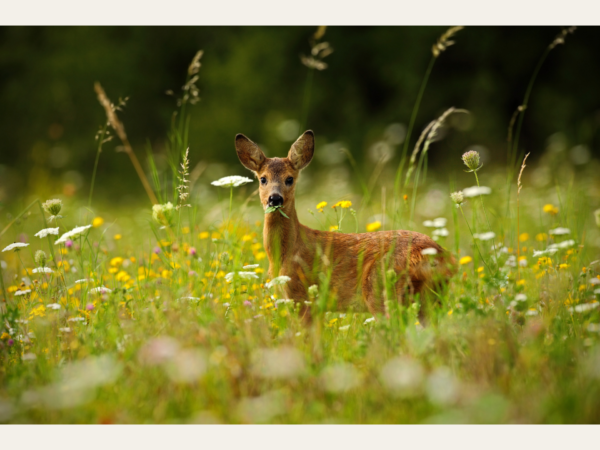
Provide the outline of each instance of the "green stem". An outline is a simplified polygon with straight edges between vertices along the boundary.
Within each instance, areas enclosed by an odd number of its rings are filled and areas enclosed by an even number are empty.
[[[479,196],[481,201],[482,208],[484,212],[484,216],[485,216],[488,228],[489,231],[493,231],[492,230],[484,203],[483,196],[480,191],[480,194]],[[498,261],[497,250],[494,237],[493,239],[492,237],[492,242],[493,246],[495,259],[498,270],[499,269],[499,265]],[[474,171],[474,174],[476,178],[477,185],[480,189],[480,185],[476,171]]]
[[[105,124],[99,137],[99,142],[93,171],[92,176],[88,204],[88,208],[91,208],[92,197],[94,188],[96,174],[103,143],[107,128],[107,124]]]
[[[402,171],[405,163],[411,136],[424,92],[433,67],[436,59],[433,55],[431,58],[420,87],[419,91],[411,116],[405,139],[400,163],[396,175],[394,191],[397,197],[399,194],[399,189],[402,175]]]
[[[466,219],[462,206],[459,205],[462,214],[464,219],[467,224],[469,231],[473,239],[473,241],[482,260],[486,267],[491,271],[491,270],[485,260],[480,250],[476,240],[474,237],[473,233],[467,219]]]

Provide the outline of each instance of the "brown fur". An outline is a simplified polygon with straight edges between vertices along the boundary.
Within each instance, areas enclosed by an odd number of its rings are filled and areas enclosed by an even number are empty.
[[[292,279],[284,287],[287,297],[302,303],[304,311],[309,314],[303,302],[308,299],[307,288],[314,284],[319,284],[319,273],[331,274],[329,288],[338,309],[352,308],[356,310],[367,309],[373,314],[386,313],[384,302],[386,297],[384,268],[393,269],[396,274],[395,295],[400,302],[409,294],[424,294],[429,288],[436,289],[446,282],[455,271],[455,259],[429,237],[420,233],[402,230],[355,234],[313,230],[299,223],[295,207],[295,187],[299,177],[300,170],[308,165],[314,153],[314,134],[308,130],[292,146],[287,158],[266,158],[258,146],[241,134],[236,135],[236,150],[243,165],[255,173],[260,183],[260,198],[263,208],[267,208],[270,195],[279,194],[285,199],[281,210],[290,218],[285,218],[277,211],[266,215],[263,232],[264,246],[270,262],[269,274],[272,278],[284,274]],[[431,246],[439,252],[435,258],[421,255],[421,251]],[[291,187],[284,183],[288,177],[295,178]],[[264,186],[259,180],[264,176],[268,183]]]

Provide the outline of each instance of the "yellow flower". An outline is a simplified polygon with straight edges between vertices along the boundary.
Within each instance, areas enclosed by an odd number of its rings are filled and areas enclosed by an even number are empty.
[[[477,272],[480,273],[484,271],[484,267],[483,266],[479,266],[481,267],[478,267]]]
[[[266,253],[264,252],[258,252],[255,256],[256,260],[259,261],[265,258],[266,257]]]
[[[467,264],[471,262],[472,261],[472,257],[468,256],[463,256],[465,257],[460,258],[459,263],[461,265]]]
[[[93,227],[99,227],[104,223],[104,219],[101,217],[95,217],[92,222]]]
[[[559,267],[561,269],[565,269],[571,266],[567,265],[569,264],[564,263],[562,264],[560,264]]]
[[[546,233],[540,233],[536,235],[536,240],[542,242],[547,240],[548,236]]]
[[[449,316],[453,314],[453,310],[451,309],[448,313],[447,315]]]
[[[123,258],[121,257],[115,257],[111,259],[110,264],[112,266],[118,266],[122,264],[123,260]]]
[[[190,232],[190,228],[187,226],[183,227],[182,228],[182,234],[189,234]]]
[[[10,335],[6,332],[4,332],[0,337],[0,339],[4,339],[3,340],[10,338]]]
[[[243,236],[242,239],[243,242],[251,241],[252,239],[252,235],[248,234],[247,234]]]
[[[339,227],[337,225],[333,225],[329,227],[329,231],[334,231],[338,230]]]
[[[550,214],[555,215],[559,212],[558,208],[551,204],[547,204],[543,207],[543,211],[546,213]]]
[[[213,240],[214,239],[219,239],[221,236],[221,234],[217,232],[213,232],[211,236]]]
[[[316,205],[316,209],[320,212],[323,212],[323,210],[327,205],[328,203],[324,201],[322,202],[321,202]]]
[[[525,284],[526,283],[524,279],[520,279],[522,280],[517,281],[516,285],[519,286],[524,286]]]
[[[114,240],[120,240],[122,237],[122,235],[120,234],[115,234],[114,236]]]
[[[204,232],[199,233],[198,238],[201,239],[206,239],[210,236],[209,232],[204,231]]]
[[[382,225],[380,221],[376,221],[366,225],[366,230],[369,232],[375,231],[382,227],[380,226]]]
[[[170,278],[172,276],[172,272],[166,269],[162,271],[161,276],[163,278]]]
[[[530,237],[528,233],[522,233],[519,237],[520,242],[526,242],[529,238]]]
[[[352,202],[350,201],[341,201],[332,206],[332,208],[340,207],[344,209],[346,209],[352,206]]]

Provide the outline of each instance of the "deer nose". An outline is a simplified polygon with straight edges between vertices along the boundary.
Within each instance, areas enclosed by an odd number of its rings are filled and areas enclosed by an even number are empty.
[[[268,197],[268,205],[272,207],[275,206],[279,206],[283,205],[283,200],[284,200],[282,196],[278,194],[274,194]]]

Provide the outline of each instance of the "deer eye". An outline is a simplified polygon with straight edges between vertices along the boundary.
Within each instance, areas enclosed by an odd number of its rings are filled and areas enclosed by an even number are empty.
[[[268,180],[264,177],[261,177],[260,180],[261,184],[266,185],[267,181]]]
[[[285,180],[285,184],[288,186],[292,185],[293,181],[293,177],[289,177]]]

